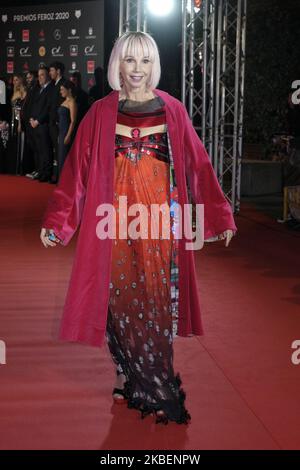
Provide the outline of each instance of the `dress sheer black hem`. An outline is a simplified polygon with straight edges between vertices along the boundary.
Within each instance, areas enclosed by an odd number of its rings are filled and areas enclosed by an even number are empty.
[[[173,400],[162,400],[158,403],[152,404],[141,399],[133,397],[132,389],[132,385],[128,380],[124,384],[124,395],[127,399],[127,407],[139,410],[141,414],[141,419],[144,419],[147,415],[155,413],[156,415],[156,423],[167,424],[172,420],[178,424],[189,424],[191,417],[184,404],[186,397],[186,393],[181,387],[182,382],[179,373],[175,377],[175,382],[178,389],[178,395],[176,402]],[[161,415],[157,414],[158,409],[165,413]]]

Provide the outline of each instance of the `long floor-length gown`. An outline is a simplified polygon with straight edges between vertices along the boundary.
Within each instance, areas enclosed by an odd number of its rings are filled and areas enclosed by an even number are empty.
[[[20,122],[20,114],[26,98],[17,98],[11,102],[12,112],[10,128],[10,136],[8,142],[7,150],[7,154],[8,158],[6,171],[7,173],[22,174],[24,142],[24,132],[18,130]]]
[[[125,390],[128,401],[128,407],[140,410],[142,418],[156,410],[164,410],[164,417],[157,416],[157,421],[167,424],[169,420],[179,423],[188,423],[191,417],[185,407],[185,393],[181,386],[181,379],[179,373],[175,374],[173,368],[173,340],[177,332],[178,312],[178,241],[174,235],[176,228],[175,207],[177,203],[177,191],[172,157],[168,140],[164,103],[160,96],[142,103],[129,100],[121,100],[119,104],[115,143],[114,205],[116,212],[116,237],[113,241],[109,308],[106,332],[109,349],[118,372],[126,375]],[[150,204],[168,204],[170,225],[168,238],[161,234],[161,219],[159,223],[160,230],[158,238],[141,238],[129,237],[125,239],[118,236],[119,230],[118,211],[120,196],[126,196],[128,209],[133,204],[141,203],[147,207],[150,214]],[[127,224],[139,215],[128,217]],[[148,220],[150,233],[151,219],[149,214]]]
[[[59,124],[58,126],[59,130],[58,145],[58,175],[60,176],[63,166],[69,150],[71,146],[71,142],[65,145],[64,140],[66,136],[71,122],[70,110],[67,106],[60,105],[58,108],[58,120]]]

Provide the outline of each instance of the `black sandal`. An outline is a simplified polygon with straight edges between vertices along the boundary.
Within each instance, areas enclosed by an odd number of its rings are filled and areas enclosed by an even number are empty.
[[[120,404],[126,403],[127,397],[125,392],[125,388],[122,389],[115,387],[112,392],[113,398],[115,403]],[[116,374],[118,375],[116,376],[123,374],[121,375],[126,375],[122,372],[121,372],[117,369]],[[115,396],[115,395],[119,395],[120,396]]]
[[[156,424],[161,423],[165,425],[167,425],[169,420],[168,419],[166,413],[162,410],[155,410],[154,413],[155,422]]]
[[[115,403],[120,404],[125,403],[127,398],[124,389],[117,388],[115,387],[112,392],[113,398]],[[116,396],[117,395],[119,396]]]

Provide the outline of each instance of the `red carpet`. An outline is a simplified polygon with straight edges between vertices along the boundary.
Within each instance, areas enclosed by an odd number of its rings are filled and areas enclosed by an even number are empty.
[[[108,350],[60,342],[56,338],[74,252],[75,240],[69,246],[45,249],[39,239],[39,223],[48,198],[54,187],[21,177],[0,175],[1,219],[0,339],[5,341],[7,349],[7,363],[0,366],[0,449],[300,449],[299,425],[300,367],[291,363],[291,343],[300,337],[300,234],[292,232],[248,206],[242,206],[240,215],[236,217],[239,231],[227,249],[222,242],[208,244],[196,257],[205,333],[202,338],[178,338],[175,342],[175,370],[180,372],[187,395],[186,405],[193,417],[189,426],[171,423],[167,426],[156,425],[150,415],[142,421],[138,411],[112,404],[111,393],[114,376]]]

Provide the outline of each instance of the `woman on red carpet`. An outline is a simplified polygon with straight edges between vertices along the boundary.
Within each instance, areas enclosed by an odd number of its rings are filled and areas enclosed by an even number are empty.
[[[184,105],[172,96],[156,88],[160,78],[160,63],[157,45],[150,35],[139,32],[125,34],[116,41],[109,62],[108,79],[113,91],[103,99],[96,101],[79,126],[77,136],[65,162],[59,183],[50,200],[42,222],[41,239],[44,246],[67,245],[80,223],[78,243],[61,326],[60,338],[101,347],[106,337],[116,369],[116,383],[113,393],[116,401],[127,401],[128,406],[140,410],[143,416],[155,412],[157,422],[188,423],[191,417],[185,406],[185,393],[181,386],[181,377],[173,370],[173,340],[175,336],[203,335],[196,281],[193,251],[186,248],[188,238],[185,233],[177,237],[179,227],[178,210],[188,203],[187,177],[194,203],[204,204],[204,240],[226,239],[227,247],[236,229],[231,209],[219,185],[208,156],[191,123]],[[162,219],[169,222],[168,236],[162,234],[162,221],[158,221],[159,237],[142,236],[146,223],[153,221],[147,215],[140,227],[139,238],[127,233],[131,228],[132,218],[116,217],[113,234],[101,231],[99,220],[104,203],[107,212],[120,213],[121,202],[125,199],[130,209],[138,204],[147,207],[166,204],[168,209]],[[125,226],[126,238],[120,235]]]
[[[16,74],[13,78],[13,94],[11,98],[11,115],[10,138],[8,144],[8,155],[14,155],[14,160],[10,162],[9,167],[10,167],[9,172],[14,172],[17,174],[21,174],[23,170],[22,167],[23,156],[24,138],[24,132],[21,125],[22,109],[24,105],[27,93],[26,87],[22,76]]]

